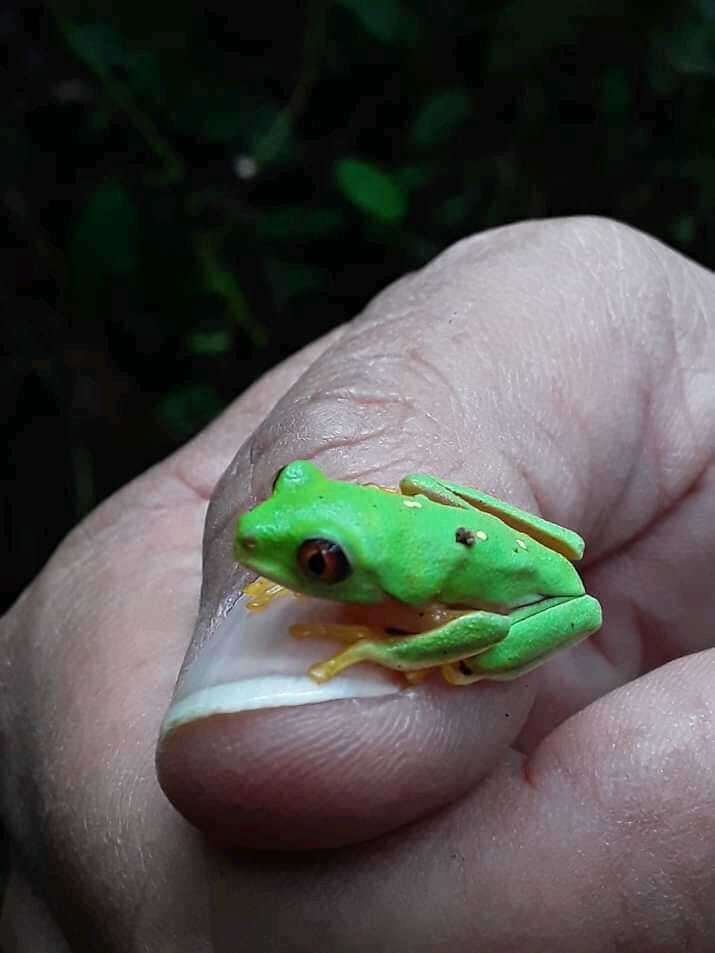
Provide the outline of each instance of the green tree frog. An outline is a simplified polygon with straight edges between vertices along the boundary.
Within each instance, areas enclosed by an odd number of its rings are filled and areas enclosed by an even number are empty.
[[[238,518],[235,535],[235,557],[240,563],[292,592],[364,607],[378,607],[383,616],[382,625],[311,626],[302,635],[330,635],[349,644],[341,653],[310,668],[311,677],[323,682],[352,664],[367,661],[405,673],[414,680],[438,667],[447,681],[463,685],[482,679],[512,679],[535,668],[557,651],[572,645],[600,629],[602,619],[600,603],[588,594],[572,563],[582,557],[585,542],[576,533],[478,491],[421,474],[407,475],[396,490],[329,479],[308,461],[294,461],[278,472],[269,498]]]

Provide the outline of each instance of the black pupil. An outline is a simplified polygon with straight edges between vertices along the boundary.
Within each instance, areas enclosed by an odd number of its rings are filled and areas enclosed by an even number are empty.
[[[313,578],[325,583],[335,583],[340,582],[350,575],[351,569],[349,562],[342,548],[336,543],[328,539],[306,539],[299,549],[298,561],[304,573]]]
[[[311,555],[308,560],[308,567],[310,572],[314,575],[319,577],[323,575],[325,568],[325,560],[322,553],[318,551]]]

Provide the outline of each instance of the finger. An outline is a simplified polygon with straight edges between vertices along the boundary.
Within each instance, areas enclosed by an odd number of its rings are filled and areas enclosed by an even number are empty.
[[[715,928],[715,814],[712,797],[715,770],[713,684],[715,680],[715,654],[711,651],[672,663],[593,704],[560,727],[529,758],[511,757],[471,795],[444,811],[385,840],[342,851],[286,855],[222,855],[213,898],[216,953],[232,950],[239,922],[244,944],[259,953],[279,942],[285,953],[309,953],[319,934],[321,947],[339,953],[408,949],[413,953],[459,953],[473,950],[596,953],[604,950],[709,953]]]
[[[715,468],[709,466],[682,499],[654,522],[649,529],[605,559],[600,560],[583,574],[587,590],[601,599],[606,611],[606,625],[589,646],[585,645],[576,653],[568,653],[543,670],[539,698],[518,744],[519,750],[528,751],[554,726],[618,683],[622,683],[684,654],[715,645],[715,631],[711,622],[715,605],[710,571],[715,549],[710,529],[715,519]],[[588,664],[591,678],[581,678],[579,663]]]
[[[196,939],[204,929],[202,883],[195,880],[201,861],[196,838],[167,803],[156,782],[153,759],[156,736],[196,617],[201,573],[201,535],[210,493],[238,438],[247,437],[276,400],[339,331],[299,353],[267,375],[232,406],[230,424],[224,416],[193,441],[106,501],[69,535],[34,582],[0,622],[0,737],[2,744],[0,787],[3,821],[21,866],[31,873],[33,889],[45,898],[74,949],[130,949],[137,943],[155,951],[203,950]],[[24,910],[10,895],[11,924],[25,923]],[[100,935],[103,942],[86,944]]]
[[[240,670],[241,625],[233,625],[231,647],[224,638],[241,583],[230,549],[236,515],[268,494],[275,472],[293,458],[314,459],[332,476],[390,484],[414,468],[480,487],[584,533],[598,560],[624,549],[678,508],[699,483],[713,456],[715,390],[711,386],[713,336],[700,303],[713,288],[712,276],[644,236],[609,222],[576,220],[532,224],[499,230],[463,243],[381,296],[289,391],[231,464],[212,502],[205,533],[204,589],[198,626],[176,695],[185,702],[184,685],[199,693],[202,686],[190,673]],[[304,846],[360,840],[412,820],[460,795],[488,771],[495,753],[475,741],[475,723],[489,723],[505,699],[483,683],[465,695],[454,691],[443,696],[450,741],[445,749],[435,745],[429,722],[414,709],[435,704],[429,687],[376,699],[350,684],[350,704],[324,702],[318,711],[274,711],[283,702],[266,691],[265,679],[239,677],[221,690],[221,708],[194,706],[189,722],[166,736],[157,758],[164,790],[186,816],[230,842]],[[538,704],[523,736],[533,748],[545,730],[625,678],[594,641],[547,665]],[[286,799],[285,787],[305,765],[327,797]],[[394,723],[418,726],[391,762],[375,739],[390,738]],[[517,715],[494,738],[498,747],[510,744],[523,718],[517,694],[506,697]],[[605,628],[604,639],[632,643],[642,635],[632,624],[624,631]],[[502,691],[534,690],[539,675]],[[683,626],[705,605],[682,606]],[[465,753],[466,772],[447,752],[455,748]],[[696,431],[690,421],[695,410],[704,424]],[[427,799],[405,796],[412,791],[429,791]],[[273,739],[271,764],[266,756],[267,738]],[[267,678],[279,662],[267,659]],[[261,705],[272,710],[245,714]]]
[[[377,836],[459,798],[489,773],[524,723],[533,698],[533,681],[515,685],[487,685],[476,699],[465,693],[457,695],[439,684],[399,693],[379,700],[356,699],[352,704],[337,702],[245,712],[240,720],[230,714],[192,720],[166,737],[158,750],[162,785],[186,817],[216,843],[275,848],[332,847]]]

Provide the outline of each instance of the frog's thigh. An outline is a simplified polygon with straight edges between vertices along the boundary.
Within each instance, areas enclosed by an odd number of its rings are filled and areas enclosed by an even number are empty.
[[[508,635],[502,642],[474,658],[464,661],[459,667],[445,666],[443,670],[444,677],[452,683],[465,684],[482,679],[505,680],[515,678],[536,667],[557,651],[575,644],[598,630],[602,621],[601,606],[592,596],[584,595],[577,598],[549,600],[550,605],[542,606],[541,611],[518,610],[514,615],[523,614],[513,622]]]
[[[470,657],[489,648],[504,639],[509,631],[511,620],[509,616],[486,612],[477,611],[467,613],[429,632],[403,637],[393,637],[377,640],[363,639],[327,661],[314,665],[310,670],[310,675],[318,682],[326,681],[348,666],[361,662],[369,661],[394,670],[403,671],[414,671],[443,665]]]

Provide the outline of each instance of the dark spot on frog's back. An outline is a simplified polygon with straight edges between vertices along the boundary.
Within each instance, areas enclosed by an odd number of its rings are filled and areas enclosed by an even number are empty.
[[[475,536],[473,532],[464,527],[460,527],[456,529],[455,537],[455,541],[460,544],[470,547],[474,545],[475,541]]]

